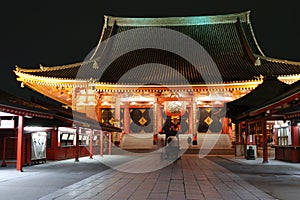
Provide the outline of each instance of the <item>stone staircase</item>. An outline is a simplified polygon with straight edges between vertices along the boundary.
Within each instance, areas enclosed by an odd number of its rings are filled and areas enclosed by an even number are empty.
[[[124,134],[122,140],[120,147],[120,148],[125,149],[153,149],[153,133],[127,133],[129,134]]]
[[[229,149],[232,147],[229,136],[228,134],[219,134],[211,133],[209,134],[197,134],[197,145],[194,145],[197,147],[203,149]]]
[[[197,134],[197,145],[190,145],[188,142],[188,138],[192,136],[189,134],[185,134],[179,135],[179,139],[180,147],[183,152],[187,154],[192,154],[215,155],[235,155],[235,149],[231,145],[229,135],[225,134],[216,134],[212,133],[208,134]],[[120,147],[112,149],[112,154],[120,154],[124,153],[124,150],[130,152],[141,153],[145,153],[154,151],[162,147],[161,143],[165,140],[165,135],[158,134],[158,144],[156,145],[153,144],[153,133],[131,133],[123,135],[122,141]]]

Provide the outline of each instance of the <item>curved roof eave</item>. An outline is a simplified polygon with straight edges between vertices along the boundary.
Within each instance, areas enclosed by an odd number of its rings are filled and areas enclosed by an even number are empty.
[[[279,63],[284,64],[296,65],[300,67],[300,62],[298,61],[285,60],[271,57],[265,56],[255,55],[257,58],[265,60],[269,62]]]
[[[14,71],[17,76],[18,76],[17,80],[23,82],[23,81],[34,82],[40,82],[47,83],[47,85],[62,83],[67,84],[75,84],[73,83],[80,84],[78,83],[85,85],[87,84],[88,80],[82,79],[76,79],[58,78],[51,77],[39,76],[30,74],[23,72],[18,71]]]

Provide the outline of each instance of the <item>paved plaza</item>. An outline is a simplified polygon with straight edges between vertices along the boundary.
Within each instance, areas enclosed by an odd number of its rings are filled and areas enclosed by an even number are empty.
[[[47,200],[51,199],[60,200],[74,199],[111,200],[162,200],[166,199],[171,200],[197,200],[206,199],[208,200],[229,199],[227,200],[280,199],[275,196],[270,195],[259,188],[247,182],[238,175],[232,172],[213,161],[217,156],[200,157],[196,154],[184,154],[181,159],[174,163],[160,160],[155,156],[128,156],[124,155],[96,156],[92,159],[85,157],[76,162],[72,159],[63,161],[51,162],[43,164],[24,167],[24,172],[19,172],[12,168],[0,169],[0,194],[6,196],[6,199],[18,199],[27,200],[38,199]],[[253,160],[249,161],[242,158],[236,158],[232,156],[226,156],[221,158],[242,165],[260,165],[260,159]],[[268,165],[281,165],[281,162],[272,160]],[[285,165],[292,165],[293,168],[300,170],[299,164],[287,164]]]

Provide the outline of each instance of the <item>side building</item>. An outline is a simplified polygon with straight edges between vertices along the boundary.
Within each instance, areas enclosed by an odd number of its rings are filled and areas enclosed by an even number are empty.
[[[95,154],[109,154],[111,149],[111,142],[107,143],[105,153],[104,137],[110,139],[113,132],[121,132],[120,128],[105,124],[100,123],[86,116],[82,113],[78,113],[69,109],[62,108],[57,105],[50,104],[32,99],[31,102],[5,92],[1,90],[0,103],[0,144],[1,168],[11,164],[15,164],[17,170],[22,171],[23,166],[40,163],[44,163],[48,160],[60,160],[74,158],[77,162],[81,156],[88,156],[92,157]]]
[[[300,104],[299,100],[300,94],[300,80],[290,85],[283,83],[273,76],[267,76],[263,83],[246,95],[236,100],[227,103],[228,115],[236,125],[237,140],[236,145],[236,155],[245,155],[246,158],[249,158],[248,151],[251,146],[254,151],[254,158],[259,156],[259,152],[263,158],[263,162],[267,163],[269,157],[270,157],[280,160],[292,162],[300,162],[300,137],[299,128],[300,124],[299,113]]]

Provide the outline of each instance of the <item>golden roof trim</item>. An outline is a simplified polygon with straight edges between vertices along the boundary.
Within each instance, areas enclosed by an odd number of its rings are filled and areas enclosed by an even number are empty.
[[[87,80],[79,79],[74,80],[74,79],[61,78],[57,78],[41,76],[34,75],[25,73],[15,70],[14,71],[17,76],[18,76],[18,80],[23,82],[25,79],[26,81],[31,80],[36,82],[40,81],[38,82],[58,82],[63,83],[61,82],[68,83],[79,83],[79,82],[87,84],[85,83],[89,82]]]
[[[52,71],[65,69],[72,68],[80,66],[93,62],[93,60],[88,60],[88,61],[73,63],[64,65],[56,66],[46,67],[41,64],[38,66],[41,68],[37,69],[32,69],[20,68],[20,67],[16,65],[15,67],[16,67],[15,71],[20,72],[24,72],[28,73],[33,72],[37,72]]]
[[[231,83],[215,84],[208,84],[186,85],[124,85],[97,83],[89,83],[90,88],[94,88],[99,91],[137,91],[135,90],[144,91],[144,90],[151,91],[160,91],[173,90],[198,91],[203,90],[207,91],[220,90],[228,91],[229,90],[252,89],[254,89],[258,84],[262,83],[263,80],[250,80],[252,81],[247,81]]]

